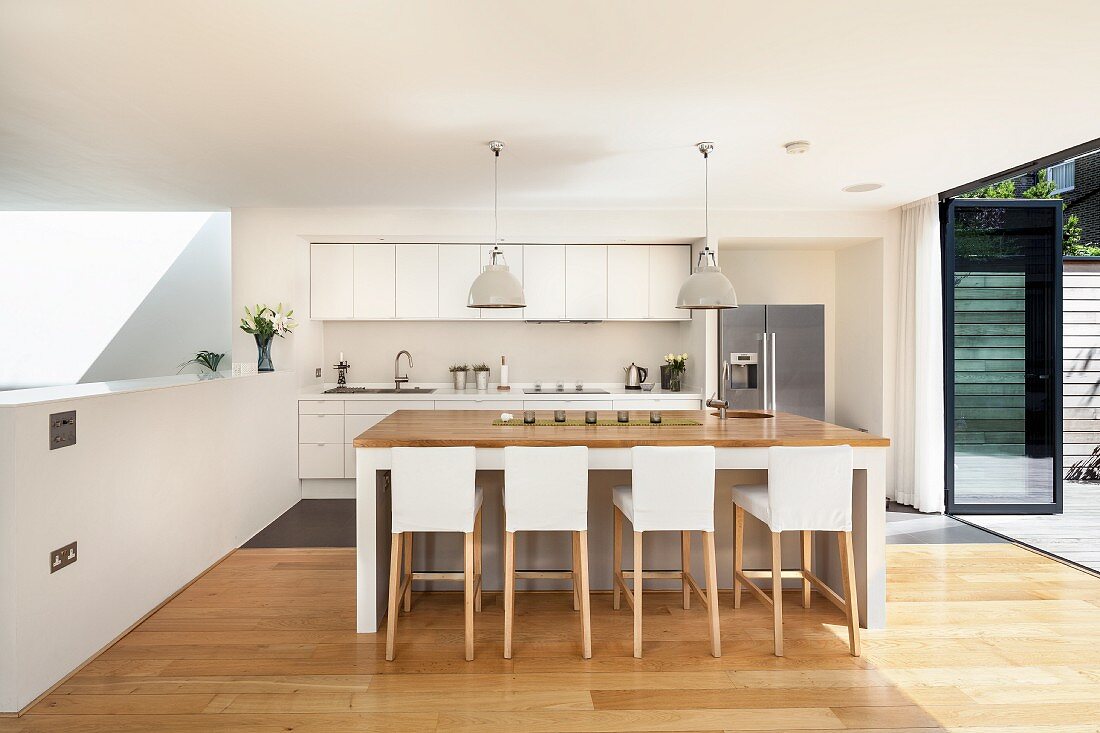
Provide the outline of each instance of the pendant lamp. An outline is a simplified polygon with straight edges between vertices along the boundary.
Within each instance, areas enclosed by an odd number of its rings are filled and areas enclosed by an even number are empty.
[[[704,247],[700,253],[697,264],[693,272],[680,288],[676,308],[694,310],[725,309],[738,307],[737,297],[733,285],[717,264],[716,253],[710,248],[709,233],[709,154],[714,150],[714,144],[710,142],[700,142],[697,146],[704,159],[705,175],[705,221],[706,237]]]
[[[489,264],[485,265],[470,287],[467,304],[469,308],[525,308],[525,299],[522,285],[516,276],[511,273],[499,246],[498,225],[497,167],[500,153],[504,146],[503,142],[493,140],[488,145],[494,156],[494,223],[493,246],[489,256]]]

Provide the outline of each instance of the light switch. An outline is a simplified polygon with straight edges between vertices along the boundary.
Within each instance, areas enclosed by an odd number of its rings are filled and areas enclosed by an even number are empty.
[[[71,411],[51,414],[49,418],[49,450],[76,445],[76,411]]]

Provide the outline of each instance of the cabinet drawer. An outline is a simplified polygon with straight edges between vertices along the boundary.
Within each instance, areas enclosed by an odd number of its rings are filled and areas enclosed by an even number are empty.
[[[345,473],[344,458],[345,446],[341,443],[330,443],[326,444],[305,444],[299,445],[299,478],[343,478]]]
[[[344,400],[299,400],[299,414],[304,415],[308,414],[312,415],[325,414],[343,414],[344,410]]]
[[[386,415],[367,415],[348,415],[344,416],[344,438],[346,442],[350,444],[359,435],[366,430],[384,419]]]
[[[299,443],[335,443],[340,444],[344,443],[344,418],[339,415],[299,415]]]
[[[444,410],[490,410],[499,411],[522,410],[525,403],[521,400],[486,400],[482,401],[474,400],[456,400],[456,401],[437,402],[437,409]]]
[[[345,404],[344,413],[349,415],[354,414],[360,414],[387,415],[399,410],[430,410],[435,409],[435,402],[431,400],[347,400]]]
[[[344,459],[343,474],[344,478],[354,479],[356,475],[356,464],[355,449],[352,444],[344,444]]]
[[[701,410],[701,401],[696,399],[655,399],[653,400],[614,400],[614,410]]]
[[[613,409],[613,403],[609,400],[558,400],[524,401],[524,409],[531,410],[609,410]]]

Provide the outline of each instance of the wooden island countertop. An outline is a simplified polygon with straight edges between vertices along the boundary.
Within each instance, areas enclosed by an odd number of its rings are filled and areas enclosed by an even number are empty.
[[[355,448],[474,446],[478,448],[500,448],[511,446],[585,445],[590,448],[626,448],[642,445],[710,445],[720,448],[745,448],[779,446],[815,446],[847,444],[856,447],[889,447],[890,439],[787,413],[768,413],[761,411],[735,411],[743,416],[721,420],[710,410],[682,411],[662,411],[662,417],[691,419],[701,422],[699,426],[561,426],[492,425],[500,414],[492,410],[401,410],[393,413],[354,439]],[[616,411],[599,411],[600,420],[615,420]],[[584,411],[567,411],[567,419],[583,420]],[[648,411],[632,411],[632,418],[648,419]],[[552,411],[537,411],[540,419],[552,419]],[[516,410],[514,420],[522,424],[522,412]]]

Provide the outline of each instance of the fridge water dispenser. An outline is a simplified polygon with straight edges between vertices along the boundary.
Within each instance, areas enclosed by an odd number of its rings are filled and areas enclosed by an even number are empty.
[[[729,353],[729,370],[728,389],[748,389],[753,390],[757,389],[758,354],[751,353]]]

